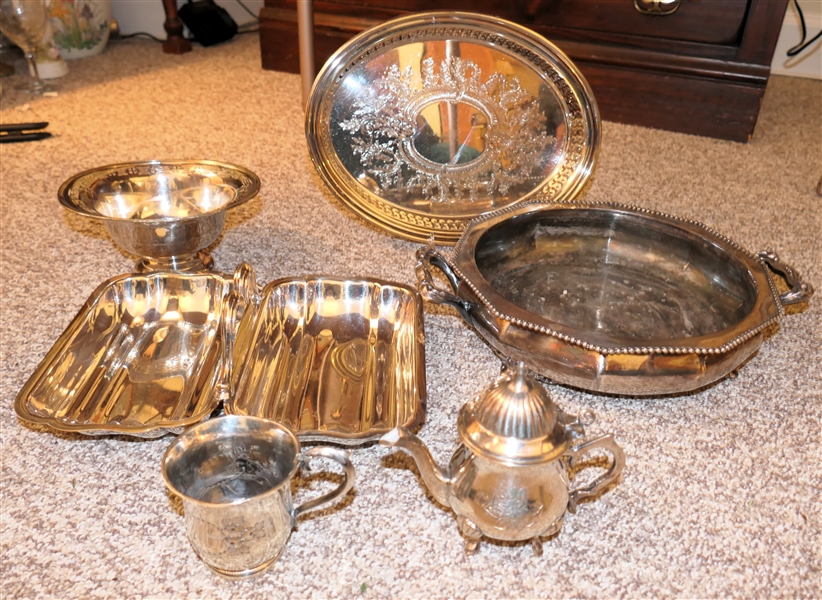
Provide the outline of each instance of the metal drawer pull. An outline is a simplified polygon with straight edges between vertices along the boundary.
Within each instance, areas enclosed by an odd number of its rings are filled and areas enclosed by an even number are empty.
[[[637,11],[643,14],[662,16],[669,15],[675,12],[679,7],[681,3],[681,0],[634,0],[634,5]]]

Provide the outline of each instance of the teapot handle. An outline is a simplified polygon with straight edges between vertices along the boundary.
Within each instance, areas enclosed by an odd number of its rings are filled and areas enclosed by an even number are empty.
[[[568,509],[571,513],[575,513],[579,501],[585,498],[596,496],[606,487],[618,478],[625,464],[625,454],[612,435],[609,434],[571,447],[565,454],[568,459],[568,467],[574,467],[581,457],[592,449],[601,448],[611,453],[613,459],[610,469],[603,475],[587,486],[571,491],[569,495]]]

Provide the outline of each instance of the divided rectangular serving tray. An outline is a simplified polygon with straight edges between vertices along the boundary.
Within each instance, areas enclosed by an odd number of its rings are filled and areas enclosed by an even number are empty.
[[[344,280],[322,277],[276,280],[265,288],[250,341],[238,340],[238,347],[248,346],[247,353],[234,353],[243,366],[238,369],[235,394],[226,405],[226,413],[268,418],[286,425],[302,440],[356,444],[376,440],[396,426],[412,427],[422,422],[425,400],[424,342],[422,304],[418,292],[406,286],[374,279]]]
[[[206,419],[220,403],[216,391],[222,358],[222,341],[219,329],[225,298],[232,281],[213,273],[188,274],[169,272],[144,275],[124,275],[108,280],[98,287],[40,364],[16,398],[15,409],[19,417],[30,422],[45,424],[60,430],[97,434],[125,434],[143,437],[157,437],[169,432],[179,433],[184,426]]]
[[[104,282],[95,291],[34,372],[15,400],[15,412],[25,421],[92,435],[121,434],[155,438],[207,419],[224,399],[227,412],[275,419],[292,429],[302,440],[358,444],[374,440],[396,426],[414,427],[423,419],[425,398],[424,343],[421,297],[409,287],[373,279],[348,280],[314,277],[271,282],[259,299],[253,271],[244,262],[231,278],[218,273],[187,274],[176,272],[123,275]]]

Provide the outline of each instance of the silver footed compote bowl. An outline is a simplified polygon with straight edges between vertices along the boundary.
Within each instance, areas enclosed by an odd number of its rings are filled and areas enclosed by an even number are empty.
[[[225,224],[226,210],[237,206],[255,197],[260,190],[260,179],[244,167],[208,160],[155,160],[103,166],[77,174],[62,184],[58,193],[60,203],[73,212],[102,220],[115,243],[128,252],[142,257],[136,264],[136,272],[167,271],[200,271],[213,269],[213,257],[203,250],[217,240]]]
[[[44,84],[38,74],[35,57],[35,49],[45,35],[47,26],[47,12],[44,0],[0,0],[0,31],[23,50],[32,79],[30,83],[20,89],[31,94],[40,94],[53,88],[49,85]]]

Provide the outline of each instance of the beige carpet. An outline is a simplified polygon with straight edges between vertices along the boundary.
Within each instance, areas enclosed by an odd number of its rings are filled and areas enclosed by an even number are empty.
[[[341,508],[301,519],[281,560],[264,577],[233,584],[212,575],[193,553],[185,538],[183,519],[165,489],[158,464],[170,437],[150,441],[63,434],[21,424],[11,409],[15,395],[94,288],[105,279],[130,270],[133,259],[117,251],[101,224],[68,214],[55,200],[59,183],[77,171],[106,163],[160,157],[201,157],[241,163],[261,175],[264,189],[259,200],[233,212],[215,254],[219,268],[228,270],[244,259],[257,268],[261,281],[308,273],[379,277],[412,283],[415,244],[394,239],[363,222],[322,187],[306,154],[298,77],[261,70],[258,42],[249,35],[228,44],[178,57],[163,55],[157,43],[136,40],[113,42],[102,56],[73,63],[57,98],[29,99],[7,89],[0,113],[2,123],[47,120],[55,137],[43,142],[0,146],[0,195],[2,199],[2,295],[0,299],[0,423],[2,427],[2,488],[0,492],[1,597],[5,598],[263,598],[302,597],[426,598],[593,597],[820,597],[822,565],[821,351],[822,296],[784,319],[780,330],[734,378],[696,394],[655,400],[596,397],[556,386],[550,392],[568,412],[590,407],[599,416],[590,433],[613,432],[629,457],[620,483],[594,502],[585,503],[537,558],[528,545],[484,544],[478,556],[466,557],[453,515],[427,497],[411,461],[378,445],[354,451],[357,486]],[[597,177],[588,197],[645,206],[700,220],[752,250],[773,249],[822,290],[822,199],[813,192],[822,172],[822,83],[774,77],[770,84],[753,141],[746,145],[606,123]],[[455,421],[460,404],[485,387],[500,369],[491,351],[452,313],[426,310],[428,414],[420,433],[439,461],[446,461],[457,441]]]

